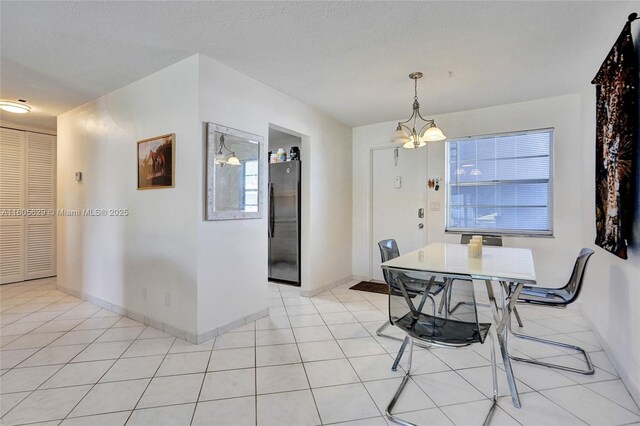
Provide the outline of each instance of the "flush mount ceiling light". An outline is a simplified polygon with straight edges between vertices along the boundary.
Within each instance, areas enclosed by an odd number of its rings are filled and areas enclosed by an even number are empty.
[[[402,144],[403,148],[419,148],[425,146],[428,142],[445,140],[446,138],[441,129],[436,126],[434,119],[426,119],[422,117],[419,110],[420,106],[417,93],[417,81],[424,75],[420,72],[414,72],[409,75],[410,79],[414,80],[414,95],[413,110],[412,114],[408,120],[398,123],[396,130],[392,135],[391,142],[394,143]],[[426,123],[419,131],[415,130],[418,118]]]
[[[18,102],[10,101],[0,101],[0,109],[13,113],[27,113],[31,111],[31,107],[23,100],[19,100]]]
[[[220,135],[219,144],[218,150],[216,151],[215,158],[215,164],[219,164],[222,168],[225,164],[234,165],[239,165],[241,164],[238,158],[234,152],[228,149],[225,145],[225,140],[224,135]],[[223,153],[223,149],[228,153]]]

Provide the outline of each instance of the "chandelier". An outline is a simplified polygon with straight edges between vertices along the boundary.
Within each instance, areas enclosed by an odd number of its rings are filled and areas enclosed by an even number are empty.
[[[433,119],[426,119],[422,117],[419,110],[420,106],[417,93],[417,82],[424,74],[420,72],[414,72],[408,75],[410,79],[414,80],[414,98],[412,115],[405,121],[399,122],[395,132],[392,134],[391,142],[394,143],[402,144],[403,148],[419,148],[425,146],[428,142],[445,140],[446,138],[441,129],[437,127]],[[415,130],[418,118],[426,123],[419,131]]]

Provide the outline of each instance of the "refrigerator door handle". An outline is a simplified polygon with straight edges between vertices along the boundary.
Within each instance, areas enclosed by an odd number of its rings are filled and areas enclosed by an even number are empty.
[[[274,213],[275,208],[274,207],[274,202],[273,185],[270,181],[269,186],[269,221],[268,236],[269,238],[273,238],[275,220]]]

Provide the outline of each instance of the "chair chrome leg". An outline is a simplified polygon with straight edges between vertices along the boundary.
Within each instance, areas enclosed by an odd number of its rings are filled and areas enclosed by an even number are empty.
[[[403,339],[396,336],[391,335],[382,333],[383,330],[391,324],[389,320],[386,321],[386,322],[379,327],[376,331],[376,335],[378,336],[387,338],[399,341],[402,341]]]
[[[491,359],[493,390],[492,404],[483,423],[483,426],[487,426],[489,424],[494,412],[497,405],[498,397],[498,388],[497,371],[497,367],[495,347],[495,340],[490,330],[488,334],[489,335],[491,348]]]
[[[411,340],[409,336],[407,335],[404,339],[402,344],[392,366],[392,371],[396,371],[404,352],[406,347],[410,340]]]
[[[448,282],[446,282],[444,288],[442,292],[442,297],[439,305],[438,312],[440,315],[446,302],[448,292],[450,283]]]
[[[520,316],[518,311],[516,307],[514,306],[513,312],[515,316],[518,323],[519,327],[523,327],[523,323]]]
[[[587,366],[587,369],[581,369],[564,366],[557,364],[548,363],[536,360],[523,358],[509,355],[511,360],[528,363],[562,370],[587,375],[594,375],[595,370],[589,355],[584,349],[578,346],[568,344],[514,332],[510,320],[507,326],[508,332],[517,338],[533,341],[553,346],[562,347],[576,351],[581,353]],[[514,305],[513,311],[515,314],[520,327],[523,327],[518,312]],[[503,290],[508,293],[508,286],[503,285]]]
[[[459,302],[452,308],[451,305],[451,300],[453,289],[453,280],[449,286],[449,287],[447,304],[449,308],[448,309],[448,313],[451,314],[455,312],[460,306],[467,305],[468,303],[463,301]]]
[[[412,423],[394,416],[391,413],[393,409],[410,378],[410,373],[412,361],[413,347],[413,340],[407,335],[404,342],[408,342],[410,346],[409,351],[409,357],[407,370],[405,375],[401,383],[388,405],[385,411],[385,415],[387,419],[394,423],[405,426],[417,426]]]
[[[581,353],[587,366],[587,369],[580,369],[556,364],[548,363],[532,359],[528,359],[514,356],[510,356],[511,359],[515,361],[523,362],[562,370],[587,375],[594,375],[595,370],[589,355],[583,348],[573,345],[549,340],[514,332],[512,329],[511,324],[508,324],[508,330],[514,337],[537,342],[553,346],[562,347],[574,350]]]
[[[452,308],[450,307],[451,305],[451,300],[453,288],[453,282],[452,280],[450,287],[448,302],[449,308],[448,312],[449,314],[453,314],[459,307],[465,305],[469,306],[473,304],[472,303],[463,301],[459,302]],[[485,307],[487,308],[491,308],[491,304],[476,303],[477,306]]]

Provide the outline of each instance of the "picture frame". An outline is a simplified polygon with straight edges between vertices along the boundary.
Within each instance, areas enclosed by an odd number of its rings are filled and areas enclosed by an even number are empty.
[[[205,212],[205,220],[223,220],[258,219],[262,217],[264,206],[264,199],[263,186],[267,176],[264,137],[213,123],[207,123],[206,199]]]
[[[175,133],[172,133],[141,140],[137,142],[137,190],[171,188],[175,187]]]

